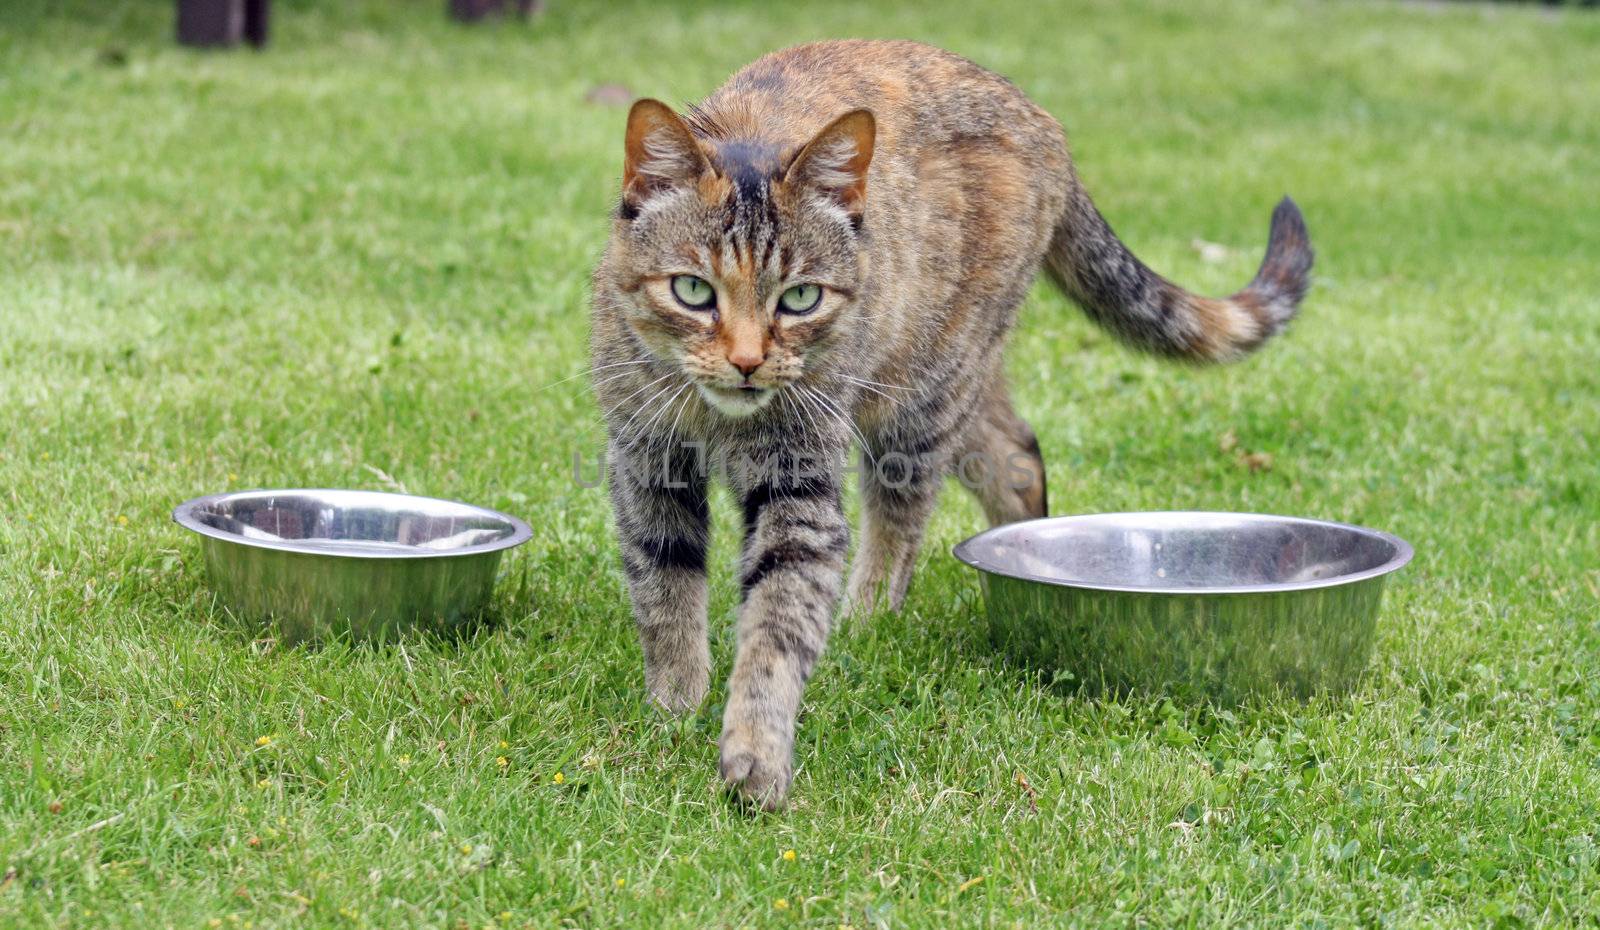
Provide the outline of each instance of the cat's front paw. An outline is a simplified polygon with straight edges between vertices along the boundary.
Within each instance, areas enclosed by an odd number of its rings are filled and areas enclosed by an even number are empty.
[[[791,740],[770,730],[746,723],[728,721],[720,740],[720,772],[724,782],[743,802],[768,811],[779,811],[784,805],[793,776]]]
[[[694,713],[702,704],[709,690],[709,670],[702,664],[691,664],[683,666],[657,665],[646,670],[646,685],[652,704],[675,716],[684,716]]]

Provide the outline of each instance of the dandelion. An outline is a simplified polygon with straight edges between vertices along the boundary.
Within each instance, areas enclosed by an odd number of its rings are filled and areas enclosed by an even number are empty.
[[[269,789],[272,785],[270,778],[262,778],[256,783],[256,787],[261,790]]]
[[[473,850],[472,844],[462,843],[459,848],[460,853],[464,856],[472,855]]]
[[[129,522],[129,518],[125,515],[117,515],[116,521],[119,526],[127,526]]]
[[[509,760],[506,756],[502,755],[496,758],[495,763],[503,772],[509,765]]]
[[[410,754],[403,754],[398,757],[396,761],[399,766],[403,768],[409,766],[412,761]]]
[[[775,910],[784,911],[788,910],[790,905],[786,898],[779,897],[773,901],[773,906]]]
[[[797,852],[793,849],[788,849],[783,852],[782,855],[783,860],[787,862],[794,862],[797,858]]]
[[[618,877],[615,881],[616,887],[620,889],[626,887],[626,878]]]
[[[227,474],[227,479],[230,483],[238,481],[238,477],[236,473],[231,472]]]
[[[186,706],[186,701],[182,699],[176,699],[173,703],[175,710],[183,710]]]
[[[272,737],[265,735],[261,735],[256,738],[255,743],[256,747],[264,747],[269,746],[272,742]]]
[[[558,771],[554,775],[552,780],[554,784],[560,785],[565,783],[566,779],[562,772]]]
[[[510,748],[509,742],[501,738],[498,743],[498,749],[505,750]]]
[[[513,915],[510,911],[502,911],[497,915],[497,919],[502,923],[506,923],[511,920]]]

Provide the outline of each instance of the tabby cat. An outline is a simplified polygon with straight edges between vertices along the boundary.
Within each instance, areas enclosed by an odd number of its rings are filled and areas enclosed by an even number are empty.
[[[721,777],[744,801],[770,809],[783,805],[792,779],[792,751],[802,691],[824,646],[841,596],[851,608],[899,607],[907,592],[925,527],[944,479],[957,465],[993,524],[1046,514],[1045,471],[1035,434],[1015,412],[1002,375],[1002,346],[1039,267],[1094,320],[1131,345],[1161,355],[1200,361],[1238,359],[1285,326],[1307,290],[1312,254],[1300,211],[1285,197],[1273,214],[1266,258],[1252,283],[1229,298],[1192,295],[1145,266],[1115,236],[1077,179],[1059,123],[1003,78],[949,52],[906,41],[834,41],[796,47],[760,58],[683,117],[656,100],[638,100],[628,114],[621,195],[607,249],[593,276],[592,377],[609,432],[607,470],[622,558],[652,701],[673,713],[693,712],[707,695],[710,666],[707,626],[708,478],[720,474],[742,506],[743,528],[737,643],[719,744]],[[861,528],[848,586],[843,580],[850,532],[841,502],[842,462],[852,443],[860,445]],[[988,480],[972,480],[965,467],[976,459]]]

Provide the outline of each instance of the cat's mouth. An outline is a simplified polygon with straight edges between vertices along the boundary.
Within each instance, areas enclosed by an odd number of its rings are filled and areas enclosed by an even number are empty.
[[[741,417],[755,413],[767,404],[775,393],[774,389],[748,383],[733,387],[706,384],[702,383],[698,387],[703,398],[715,409],[728,416]]]

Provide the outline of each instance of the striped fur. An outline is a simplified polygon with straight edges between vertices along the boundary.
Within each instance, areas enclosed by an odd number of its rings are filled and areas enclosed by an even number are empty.
[[[821,654],[838,605],[899,607],[911,581],[925,526],[945,477],[959,473],[993,524],[1042,515],[1048,506],[1038,440],[1013,409],[1002,374],[1002,346],[1033,278],[1042,267],[1094,320],[1140,349],[1200,361],[1237,358],[1283,327],[1306,292],[1311,253],[1301,214],[1286,198],[1274,215],[1267,258],[1249,287],[1223,300],[1192,295],[1148,269],[1115,237],[1077,180],[1059,125],[1006,80],[954,55],[914,43],[847,41],[800,46],[758,59],[684,117],[656,101],[639,101],[628,116],[622,191],[606,252],[595,272],[591,338],[595,390],[608,424],[616,527],[653,701],[673,712],[691,711],[704,701],[709,679],[706,621],[707,482],[720,474],[740,502],[743,518],[737,653],[728,687],[720,747],[722,777],[746,799],[770,809],[789,793],[796,719],[804,686]],[[854,442],[865,455],[859,543],[847,585],[844,566],[850,535],[840,503],[840,463]],[[715,303],[695,310],[673,296],[673,276],[691,274],[713,285]],[[801,315],[778,312],[784,290],[813,283],[823,289],[816,309]]]

